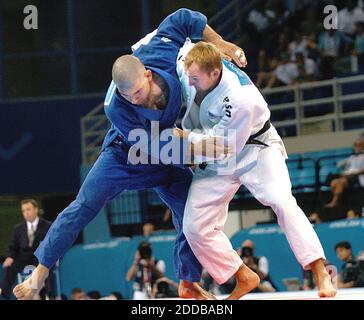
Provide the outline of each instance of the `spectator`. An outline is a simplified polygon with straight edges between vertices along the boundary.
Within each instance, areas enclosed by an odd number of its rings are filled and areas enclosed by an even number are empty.
[[[135,255],[134,261],[132,265],[129,269],[126,276],[126,281],[134,281],[133,288],[134,290],[133,299],[147,299],[151,298],[153,285],[155,284],[156,280],[164,276],[165,268],[165,264],[163,260],[157,260],[153,257],[152,252],[151,243],[144,241],[139,244],[139,245]]]
[[[250,240],[244,240],[238,252],[244,262],[248,267],[259,275],[261,281],[258,287],[251,292],[272,292],[277,291],[277,287],[274,284],[269,274],[269,266],[268,259],[264,256],[259,256],[261,257],[254,256],[254,242]]]
[[[359,7],[357,5],[357,1],[355,0],[347,0],[344,8],[339,11],[338,14],[338,29],[343,32],[351,36],[353,36],[353,35],[355,31],[355,24],[358,22],[364,22],[364,14],[363,10]]]
[[[338,280],[338,288],[348,288],[364,286],[364,271],[359,264],[357,260],[354,256],[352,252],[352,248],[350,243],[346,241],[342,241],[335,245],[335,251],[337,256],[339,260],[343,261],[342,269],[339,275]]]
[[[153,233],[155,228],[153,224],[151,223],[145,223],[143,226],[143,235],[144,237],[148,237],[152,235]]]
[[[178,297],[178,284],[171,280],[166,277],[162,277],[158,279],[157,279],[153,286],[151,297],[154,298],[165,298]]]
[[[251,10],[248,16],[248,21],[253,27],[254,31],[259,33],[263,32],[270,26],[272,22],[275,17],[275,13],[271,10],[266,8],[267,6],[263,0],[259,0],[253,10]]]
[[[302,37],[304,36],[298,31],[296,31],[294,35],[294,41],[293,41],[290,43],[289,44],[288,49],[290,57],[290,61],[295,61],[296,59],[296,55],[297,53],[301,53],[304,57],[307,57],[308,53],[307,46],[307,41],[306,37]]]
[[[321,59],[321,73],[323,79],[332,79],[334,71],[334,67],[337,61],[340,56],[340,50],[344,44],[351,43],[351,39],[340,32],[334,29],[330,29],[323,32],[319,35],[318,45],[320,53]]]
[[[86,300],[87,297],[85,293],[82,289],[78,288],[74,288],[71,292],[71,300]]]
[[[304,57],[303,53],[299,52],[295,54],[296,60],[296,64],[299,76],[298,77],[298,81],[303,82],[315,81],[316,80],[318,76],[318,72],[316,64],[312,59]]]
[[[25,221],[15,226],[12,237],[3,266],[5,273],[0,288],[2,288],[1,293],[4,299],[9,299],[11,295],[11,289],[17,277],[17,274],[22,272],[25,267],[29,265],[37,266],[37,260],[33,253],[45,236],[51,224],[49,221],[39,217],[39,208],[37,202],[32,199],[25,199],[21,201],[21,210]],[[50,283],[50,279],[47,283],[47,291],[51,291]]]
[[[285,24],[290,15],[290,13],[283,1],[272,0],[268,0],[266,6],[266,11],[268,14],[268,11],[271,18],[270,25],[271,26],[269,30],[270,31],[278,30],[279,31],[281,27]]]
[[[328,208],[332,208],[338,205],[340,199],[345,188],[357,185],[364,186],[364,140],[360,138],[354,142],[354,155],[353,155],[342,161],[337,165],[343,168],[343,170],[339,177],[333,179],[330,184],[332,195],[332,199],[329,203],[325,205]]]
[[[346,214],[346,219],[350,220],[351,219],[360,218],[360,214],[356,211],[353,209],[349,209]]]
[[[308,216],[309,221],[314,224],[317,224],[322,223],[322,220],[320,216],[319,212],[315,212],[317,211],[310,213]]]
[[[280,62],[279,60],[278,65],[276,68],[273,72],[267,84],[268,89],[269,88],[278,86],[282,86],[291,85],[297,82],[297,79],[299,76],[296,64],[292,62],[289,61],[287,53],[282,53],[280,57]]]
[[[101,298],[101,295],[99,291],[93,290],[95,291],[91,291],[87,293],[87,295],[88,299],[93,300],[97,300]]]

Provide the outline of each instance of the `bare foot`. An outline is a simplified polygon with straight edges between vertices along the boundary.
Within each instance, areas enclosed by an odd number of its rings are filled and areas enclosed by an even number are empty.
[[[35,296],[39,293],[40,289],[33,289],[32,286],[33,282],[31,278],[31,277],[29,278],[20,284],[16,286],[13,290],[14,295],[15,295],[18,300],[33,300]]]
[[[321,258],[311,263],[310,265],[312,269],[318,290],[318,293],[319,297],[333,297],[335,296],[337,291],[336,290],[332,282],[332,281],[331,277],[324,264],[324,260]],[[335,276],[334,273],[333,276]]]
[[[242,296],[246,294],[258,286],[260,282],[260,279],[258,275],[244,264],[242,264],[238,270],[235,275],[236,279],[236,286],[232,292],[226,299],[227,300],[239,300]]]
[[[331,277],[326,271],[326,275],[322,275],[319,277],[317,277],[317,286],[319,291],[318,292],[319,297],[333,297],[335,296],[337,292],[335,288],[332,283]]]
[[[191,282],[183,280],[181,280],[179,285],[178,292],[180,298],[188,299],[205,300],[216,300],[216,297],[212,294],[203,289],[199,284],[195,282]]]
[[[43,287],[46,279],[48,276],[49,272],[47,268],[41,265],[39,265],[32,273],[30,277],[18,285],[12,290],[14,294],[18,300],[34,300],[38,295],[40,291]]]

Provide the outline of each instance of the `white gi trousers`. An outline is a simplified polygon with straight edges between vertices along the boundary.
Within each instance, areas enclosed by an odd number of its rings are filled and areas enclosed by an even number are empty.
[[[304,269],[308,268],[310,263],[321,258],[325,258],[323,249],[315,231],[304,213],[297,204],[296,200],[293,196],[291,190],[291,184],[287,167],[285,162],[286,152],[282,141],[275,129],[272,125],[269,130],[256,139],[269,145],[268,147],[257,145],[245,145],[237,158],[236,168],[231,175],[219,175],[217,171],[209,169],[210,165],[203,170],[197,166],[190,188],[184,214],[183,229],[192,250],[199,261],[217,283],[222,284],[235,274],[238,269],[242,264],[241,258],[233,248],[229,239],[223,231],[227,216],[229,203],[242,184],[245,186],[257,200],[266,206],[270,206],[277,216],[278,223],[284,233],[295,256]]]

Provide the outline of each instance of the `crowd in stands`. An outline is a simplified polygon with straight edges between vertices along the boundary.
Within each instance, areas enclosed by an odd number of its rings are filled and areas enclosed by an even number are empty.
[[[241,21],[240,26],[241,36],[239,42],[246,52],[247,57],[258,57],[249,59],[247,70],[248,74],[252,76],[258,88],[266,88],[293,84],[303,82],[328,79],[353,72],[364,72],[364,20],[363,1],[359,0],[313,1],[259,0]],[[324,29],[324,19],[328,15],[324,13],[324,7],[329,4],[336,6],[338,11],[338,29]]]

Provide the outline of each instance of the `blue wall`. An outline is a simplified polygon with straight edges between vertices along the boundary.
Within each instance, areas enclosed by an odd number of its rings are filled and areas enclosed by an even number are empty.
[[[86,291],[98,290],[103,297],[114,291],[121,292],[126,298],[132,298],[132,282],[126,282],[125,278],[126,274],[134,259],[135,253],[140,242],[146,238],[140,237],[136,237],[130,240],[128,239],[115,239],[111,242],[86,245],[78,245],[71,248],[61,261],[60,269],[61,288],[61,292],[69,296],[73,288],[79,287]],[[176,281],[173,264],[173,250],[175,238],[175,232],[167,232],[160,234],[156,233],[147,240],[152,243],[153,255],[159,260],[163,260],[166,264],[166,276]]]
[[[133,260],[136,249],[142,238],[134,238],[130,240],[115,240],[109,243],[102,243],[85,246],[74,246],[63,258],[60,269],[61,273],[62,292],[69,295],[73,287],[80,287],[87,291],[98,290],[105,296],[113,291],[119,291],[126,297],[132,297],[131,283],[125,283],[125,277],[126,273]],[[273,224],[241,230],[231,238],[232,246],[237,249],[246,238],[254,241],[256,246],[256,255],[263,255],[268,258],[270,265],[270,272],[275,283],[280,290],[286,290],[281,279],[295,277],[302,279],[302,271],[293,254],[284,235],[277,225]],[[344,220],[316,225],[315,229],[323,245],[327,259],[335,264],[340,272],[342,263],[336,258],[334,247],[337,242],[345,240],[351,242],[354,254],[364,250],[364,218],[352,220]],[[175,280],[173,261],[173,248],[175,236],[173,232],[165,234],[155,235],[148,239],[152,244],[154,254],[157,259],[163,259],[166,263],[166,275]]]
[[[23,193],[62,192],[76,192],[79,187],[79,169],[81,162],[80,129],[80,118],[96,106],[103,98],[90,98],[28,102],[0,102],[0,184],[0,193],[10,194]]]

